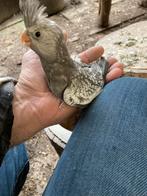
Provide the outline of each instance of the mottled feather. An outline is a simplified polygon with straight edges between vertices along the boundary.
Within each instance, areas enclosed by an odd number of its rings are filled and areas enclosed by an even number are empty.
[[[74,62],[78,68],[78,70],[77,72],[73,74],[71,81],[71,82],[65,90],[63,96],[64,101],[69,105],[73,106],[84,107],[92,101],[96,96],[100,94],[104,85],[105,80],[105,76],[107,72],[108,68],[108,63],[102,56],[100,59],[88,65],[83,63],[78,60],[78,63],[74,58]]]

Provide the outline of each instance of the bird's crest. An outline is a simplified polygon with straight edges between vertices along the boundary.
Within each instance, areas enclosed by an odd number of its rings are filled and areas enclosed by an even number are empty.
[[[40,4],[39,0],[19,0],[19,6],[21,11],[23,15],[24,21],[26,27],[30,27],[36,24],[37,24],[37,22],[44,19],[48,17],[47,13],[45,12],[46,8],[46,7]]]

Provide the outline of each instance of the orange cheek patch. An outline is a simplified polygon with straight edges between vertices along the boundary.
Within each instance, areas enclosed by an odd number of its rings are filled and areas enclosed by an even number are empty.
[[[31,41],[29,37],[25,31],[21,36],[21,42],[28,46],[29,48],[31,45]]]

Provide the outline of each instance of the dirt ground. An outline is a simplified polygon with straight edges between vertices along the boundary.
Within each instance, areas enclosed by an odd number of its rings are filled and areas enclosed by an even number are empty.
[[[110,27],[107,29],[102,29],[97,27],[98,0],[81,0],[81,3],[75,4],[74,5],[67,1],[65,10],[51,17],[51,19],[56,21],[60,26],[68,32],[69,39],[67,43],[69,49],[72,54],[76,54],[92,46],[100,39],[109,33],[137,21],[141,20],[146,17],[146,11],[138,6],[138,0],[113,0],[113,4],[111,14]],[[28,141],[26,143],[30,160],[30,171],[26,182],[20,195],[23,196],[40,196],[44,189],[48,180],[52,173],[57,161],[58,161],[58,156],[47,137],[45,133],[42,131]],[[19,40],[20,35],[24,28],[24,24],[18,15],[15,18],[4,24],[0,26],[0,43],[1,47],[0,62],[0,75],[10,75],[18,78],[21,68],[21,62],[22,56],[27,49],[22,46]]]

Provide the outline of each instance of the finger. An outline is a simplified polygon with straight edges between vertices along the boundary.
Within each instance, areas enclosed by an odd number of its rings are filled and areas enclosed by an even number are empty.
[[[119,68],[123,70],[124,66],[124,64],[118,62],[114,63],[114,64],[110,66],[109,71],[113,70],[111,69]]]
[[[122,76],[123,74],[123,70],[119,68],[114,68],[116,69],[112,69],[106,76],[106,82],[109,82]]]
[[[117,62],[119,60],[115,59],[117,58],[112,57],[108,58],[108,62],[110,66]]]
[[[81,61],[88,64],[96,60],[100,57],[101,57],[104,52],[104,51],[103,47],[99,46],[94,46],[96,47],[91,47],[91,48],[85,51],[80,54],[79,55],[80,59],[81,57]]]

